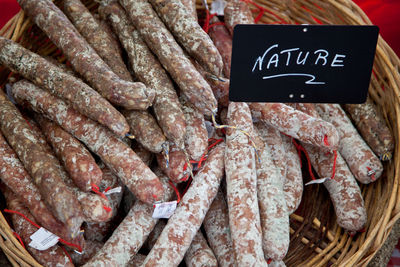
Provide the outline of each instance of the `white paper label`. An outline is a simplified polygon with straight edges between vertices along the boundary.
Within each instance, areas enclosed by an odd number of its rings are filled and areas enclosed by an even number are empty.
[[[211,3],[211,12],[209,13],[213,14],[215,13],[219,16],[223,16],[224,14],[224,9],[226,5],[226,1],[222,0],[216,0]]]
[[[152,217],[160,219],[161,218],[165,218],[167,219],[171,217],[175,210],[177,206],[177,201],[172,201],[168,202],[158,203],[154,205],[155,207]]]
[[[32,241],[29,244],[29,246],[42,251],[42,250],[46,250],[58,243],[59,237],[48,231],[42,227],[29,237]]]
[[[104,192],[105,195],[110,195],[114,193],[120,193],[122,189],[120,186],[118,187],[116,187],[107,191],[108,192]]]
[[[328,178],[324,178],[313,180],[305,184],[305,186],[313,184],[319,184],[323,183],[328,180],[332,178],[326,177]]]

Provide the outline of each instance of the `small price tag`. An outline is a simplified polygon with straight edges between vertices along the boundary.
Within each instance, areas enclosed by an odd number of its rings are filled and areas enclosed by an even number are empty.
[[[224,14],[224,9],[227,3],[223,0],[216,0],[211,3],[211,14],[217,13],[216,14],[219,16],[223,16]]]
[[[324,178],[313,180],[305,184],[305,186],[313,184],[320,184],[325,182],[326,181],[332,179],[328,177],[326,178]]]
[[[168,219],[171,217],[175,210],[177,206],[177,201],[172,201],[168,202],[158,203],[154,205],[155,208],[152,217],[154,218],[161,219],[159,218],[164,218]]]
[[[120,193],[122,189],[120,186],[118,187],[116,187],[107,191],[108,192],[104,192],[105,195],[110,195],[114,193]]]
[[[48,231],[42,227],[29,237],[32,241],[28,245],[38,250],[46,250],[58,243],[59,237]]]

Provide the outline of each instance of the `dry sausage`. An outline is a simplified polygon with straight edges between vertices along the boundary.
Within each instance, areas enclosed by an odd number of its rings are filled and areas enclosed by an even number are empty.
[[[304,142],[329,149],[335,149],[339,143],[339,135],[335,127],[331,124],[321,119],[312,117],[287,105],[280,103],[249,103],[253,117],[262,121],[276,128],[280,131],[292,137]]]
[[[227,190],[227,198],[229,214],[229,221],[234,252],[238,266],[267,266],[264,256],[262,245],[262,236],[260,220],[260,214],[257,199],[257,176],[255,162],[255,151],[248,136],[236,129],[227,129],[226,141],[225,164]],[[250,110],[246,103],[238,102],[230,102],[228,109],[227,121],[229,125],[238,127],[249,134],[253,134],[253,123]]]
[[[152,115],[147,111],[123,111],[123,114],[126,118],[130,126],[131,132],[135,137],[138,142],[143,145],[143,147],[150,151],[154,153],[160,153],[163,148],[163,144],[167,141],[161,129]]]
[[[175,41],[173,36],[166,28],[162,21],[160,20],[150,4],[144,0],[138,0],[134,1],[126,0],[119,0],[120,4],[125,8],[132,22],[154,54],[156,54],[161,63],[181,89],[181,93],[185,95],[190,102],[201,112],[206,115],[210,115],[217,112],[217,102],[210,87],[194,67],[181,48]]]
[[[223,66],[222,58],[209,36],[203,30],[198,23],[188,11],[180,0],[149,0],[154,9],[162,20],[172,33],[176,39],[185,49],[188,53],[190,55],[206,68],[209,72],[220,77]]]
[[[152,206],[140,201],[137,201],[124,219],[115,230],[112,235],[107,241],[101,250],[87,263],[83,266],[87,267],[92,266],[98,267],[115,266],[125,266],[129,261],[131,257],[137,253],[156,224],[159,219],[152,218],[153,208]],[[161,175],[160,171],[157,171],[163,183],[164,189],[166,193],[164,201],[170,200],[173,196],[174,192],[168,182],[168,177]]]
[[[16,214],[12,214],[11,216],[14,227],[14,229],[20,236],[26,246],[26,248],[35,259],[41,264],[45,266],[53,267],[62,266],[68,266],[72,267],[74,266],[62,249],[57,245],[50,248],[42,251],[35,249],[27,245],[31,242],[30,236],[35,233],[38,229],[21,216]],[[35,220],[28,210],[23,204],[20,199],[9,190],[2,190],[6,199],[7,203],[7,207],[12,210],[19,212],[23,214],[29,219],[35,223]]]
[[[186,121],[187,129],[186,127],[185,144],[185,148],[188,152],[191,159],[195,161],[199,161],[203,155],[207,152],[208,142],[208,135],[203,114],[202,114],[188,103],[182,99],[182,106]]]
[[[163,193],[163,188],[158,178],[151,171],[126,144],[105,128],[77,112],[60,99],[54,97],[32,84],[27,82],[14,84],[13,91],[14,98],[21,104],[26,105],[38,112],[45,113],[45,116],[58,124],[86,145],[90,150],[99,155],[102,160],[138,198],[147,203],[153,203],[157,198],[161,198]]]
[[[223,160],[225,147],[224,142],[213,148],[209,153],[209,155],[203,166],[195,176],[191,185],[182,199],[174,213],[169,219],[167,224],[143,264],[143,266],[177,266],[182,260],[194,237],[201,225],[205,215],[217,193],[219,185],[223,176],[224,166]]]
[[[97,91],[115,105],[122,106],[128,109],[145,109],[151,105],[154,99],[154,90],[145,87],[143,83],[134,83],[120,79],[100,57],[79,33],[68,19],[57,6],[49,0],[17,0],[24,11],[49,37],[63,52],[69,60],[76,71],[80,73]]]
[[[159,124],[167,138],[178,145],[179,147],[183,148],[183,141],[186,129],[185,119],[176,93],[173,85],[170,79],[158,60],[152,53],[143,40],[139,33],[130,22],[125,11],[116,1],[113,1],[106,5],[100,5],[99,10],[100,14],[108,20],[119,38],[124,48],[127,52],[132,69],[139,80],[148,86],[155,89],[156,96],[153,105],[155,115]]]
[[[123,116],[106,100],[81,80],[68,73],[62,69],[49,62],[45,59],[14,42],[10,40],[0,37],[0,63],[6,66],[15,72],[19,73],[36,84],[47,90],[52,94],[65,100],[70,104],[78,111],[92,119],[108,127],[118,135],[123,136],[129,131],[129,127]]]
[[[275,260],[282,260],[285,256],[289,247],[289,216],[286,205],[285,197],[283,189],[284,185],[284,180],[282,177],[280,169],[276,166],[272,156],[271,136],[267,133],[268,129],[258,127],[254,129],[254,141],[258,148],[260,160],[256,160],[257,178],[257,194],[259,206],[263,241],[264,258]],[[261,131],[257,132],[259,128]]]
[[[188,163],[188,159],[186,154],[174,144],[169,143],[169,158],[168,167],[167,164],[166,157],[161,154],[157,154],[156,157],[159,166],[163,171],[172,181],[176,183],[180,183],[187,180],[191,171],[192,166]]]
[[[250,9],[247,3],[243,1],[239,0],[231,0],[233,1],[229,1],[224,10],[224,20],[225,24],[229,31],[231,35],[233,35],[234,27],[238,24],[254,24],[254,20]]]
[[[393,136],[384,119],[377,109],[370,97],[365,104],[348,104],[344,105],[345,110],[349,113],[354,123],[361,135],[368,144],[375,154],[383,161],[390,160],[394,149],[394,141]]]
[[[103,175],[101,170],[97,165],[94,159],[88,150],[77,140],[70,134],[54,123],[39,115],[34,118],[41,126],[43,134],[46,136],[47,140],[52,146],[55,153],[63,164],[70,177],[78,188],[83,191],[88,192],[92,189],[92,184],[99,185]]]
[[[86,40],[90,45],[113,71],[116,74],[122,79],[128,81],[132,81],[132,77],[127,69],[114,39],[113,41],[113,36],[108,33],[100,23],[81,2],[80,0],[63,0],[64,7],[64,11],[79,32]]]
[[[32,181],[29,175],[13,150],[7,143],[0,132],[0,178],[8,187],[12,192],[18,196],[23,203],[29,210],[32,215],[39,224],[50,231],[63,238],[68,240],[71,238],[67,234],[67,230],[61,222],[56,219],[44,203],[39,191]]]
[[[282,134],[282,141],[285,149],[286,163],[286,173],[284,186],[285,198],[287,206],[287,210],[290,215],[295,211],[296,211],[300,204],[302,198],[303,190],[303,179],[300,158],[296,148],[292,142],[292,138]]]
[[[320,116],[334,125],[338,131],[340,136],[339,147],[340,153],[346,161],[351,171],[354,175],[356,179],[362,183],[367,184],[374,181],[381,176],[383,169],[382,163],[372,151],[361,137],[339,104],[317,104],[316,108]]]
[[[228,208],[222,192],[219,190],[205,217],[203,224],[209,244],[217,259],[219,266],[224,267],[232,267],[236,266],[235,261],[230,233],[229,222]]]
[[[74,195],[62,181],[61,174],[57,167],[58,161],[50,155],[44,146],[40,144],[27,123],[14,105],[10,102],[5,94],[0,89],[0,128],[11,147],[12,147],[35,183],[47,205],[49,205],[55,217],[65,224],[72,236],[76,236],[83,221],[82,214],[78,201]]]
[[[185,255],[184,260],[187,267],[217,267],[218,265],[217,261],[213,252],[208,245],[206,240],[200,230],[199,230],[194,237],[190,246]]]
[[[223,73],[225,77],[229,78],[230,76],[231,63],[232,47],[232,37],[225,26],[226,25],[221,25],[215,24],[214,26],[210,28],[208,33],[222,57],[223,62],[224,64],[223,69]],[[219,17],[214,17],[211,19],[211,23],[218,23],[220,22],[218,18]]]

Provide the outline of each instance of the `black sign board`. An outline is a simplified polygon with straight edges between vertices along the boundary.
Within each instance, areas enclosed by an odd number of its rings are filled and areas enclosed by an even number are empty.
[[[379,30],[377,26],[287,25],[237,25],[234,30],[229,99],[233,101],[246,102],[297,102],[320,103],[361,103],[365,102],[369,85]]]

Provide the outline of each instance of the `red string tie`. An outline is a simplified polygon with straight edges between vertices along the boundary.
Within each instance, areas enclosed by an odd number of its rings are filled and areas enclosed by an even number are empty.
[[[23,242],[21,237],[15,232],[13,232],[13,234],[19,241],[23,247],[25,250],[26,248]]]
[[[37,228],[41,228],[40,226],[31,220],[23,214],[17,211],[6,209],[4,209],[4,212],[14,214],[16,214],[22,217],[30,223]],[[68,246],[73,247],[78,249],[78,251],[82,252],[82,248],[79,245],[68,242],[65,240],[59,237],[59,242],[60,242]]]

